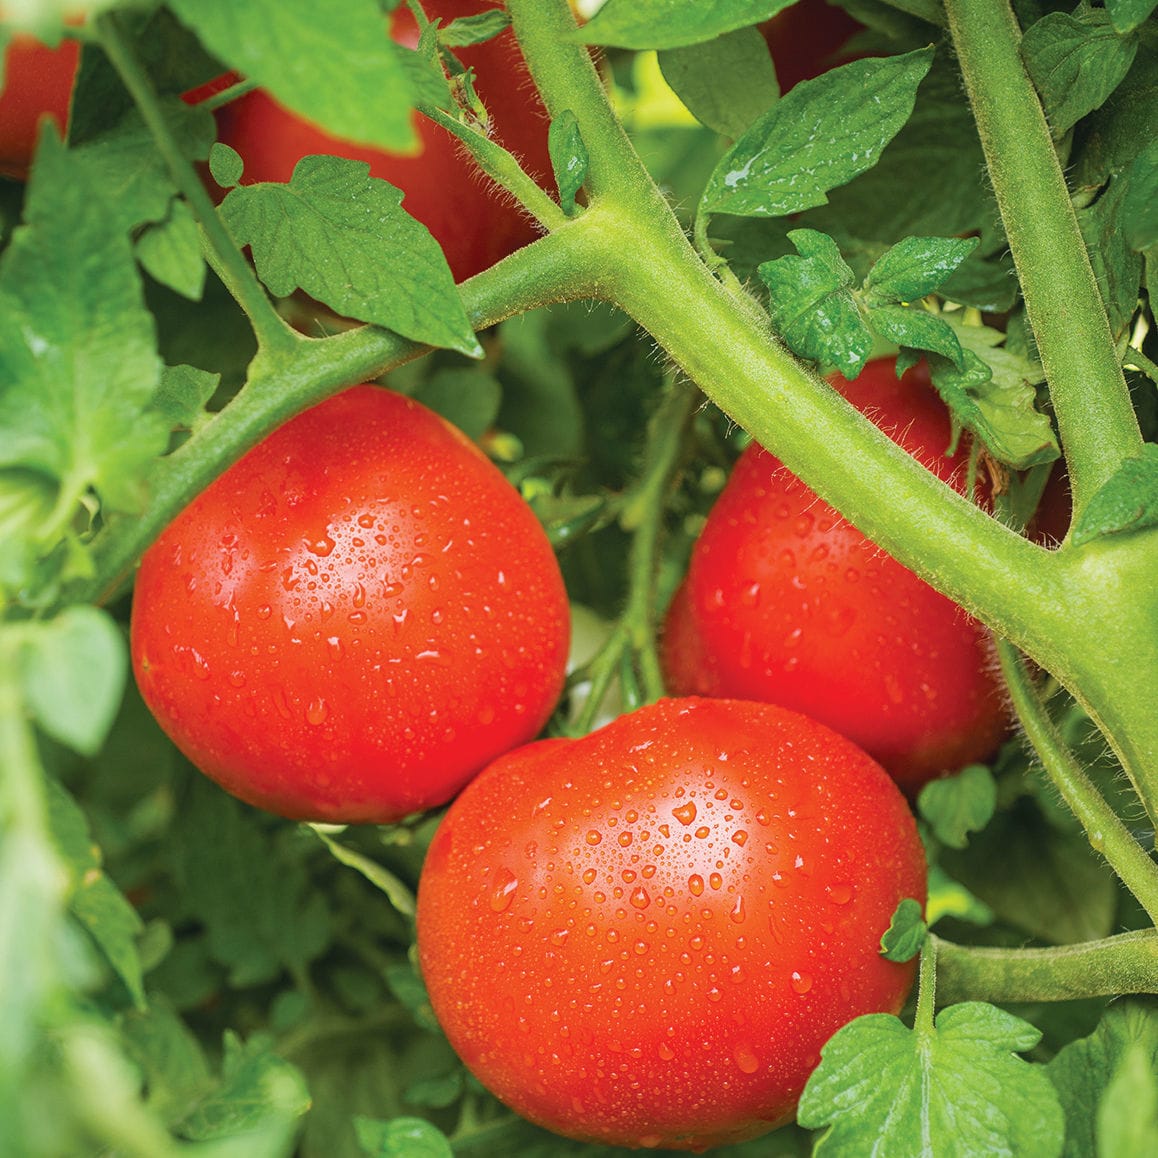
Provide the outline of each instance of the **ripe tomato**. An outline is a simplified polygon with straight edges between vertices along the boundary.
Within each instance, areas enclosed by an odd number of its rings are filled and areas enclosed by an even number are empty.
[[[665,672],[671,692],[766,700],[803,712],[843,733],[883,764],[906,791],[914,792],[927,780],[991,756],[1007,731],[1006,713],[989,660],[984,628],[877,547],[755,443],[739,459],[694,548],[684,587],[669,611],[662,648]],[[840,390],[894,439],[945,479],[962,488],[966,451],[945,455],[951,436],[949,414],[931,387],[923,364],[897,381],[894,358],[871,361],[855,382],[835,381]]]
[[[772,54],[781,91],[786,92],[802,80],[814,78],[841,61],[840,51],[851,36],[863,27],[843,9],[823,0],[800,0],[759,26]]]
[[[245,161],[244,183],[289,180],[299,158],[312,154],[333,154],[370,163],[370,173],[404,190],[404,209],[428,228],[445,252],[456,281],[480,272],[538,236],[534,224],[505,194],[481,182],[462,146],[450,134],[424,118],[419,118],[420,153],[413,156],[398,155],[338,140],[278,104],[260,89],[218,111],[219,139],[234,148]],[[548,117],[534,90],[513,34],[509,29],[489,42],[456,52],[462,62],[476,70],[476,89],[491,117],[496,138],[517,156],[536,179],[548,179],[552,171],[547,146]],[[429,17],[440,17],[443,23],[496,6],[486,0],[435,0],[424,5]],[[417,43],[417,28],[404,5],[393,16],[392,29],[396,40],[411,46]]]
[[[568,648],[568,604],[559,569],[544,531],[517,492],[465,436],[415,401],[373,386],[347,390],[289,421],[216,480],[173,522],[143,559],[136,584],[131,633],[133,663],[143,698],[176,744],[204,772],[241,799],[288,817],[339,822],[387,822],[446,801],[489,760],[538,733],[561,691]]]
[[[50,48],[27,34],[17,34],[10,40],[4,59],[3,84],[0,93],[0,173],[25,181],[37,142],[41,119],[50,116],[62,132],[67,127],[72,88],[79,57],[79,44],[74,40],[64,40],[55,48]]]
[[[433,838],[420,880],[417,919],[420,964],[435,1012],[454,1048],[478,1079],[517,1112],[558,1133],[600,1143],[697,1150],[758,1135],[788,1121],[824,1042],[847,1021],[864,1013],[899,1010],[911,985],[916,963],[895,964],[881,957],[878,943],[901,899],[925,900],[925,860],[911,812],[885,772],[859,749],[821,724],[772,705],[695,698],[666,700],[630,713],[580,740],[547,740],[510,753],[489,766],[454,802]]]

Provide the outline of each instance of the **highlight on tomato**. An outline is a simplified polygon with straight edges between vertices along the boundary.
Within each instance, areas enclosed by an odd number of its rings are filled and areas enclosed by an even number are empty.
[[[913,980],[916,962],[894,963],[881,956],[880,942],[900,901],[925,899],[925,856],[907,802],[881,767],[847,739],[806,717],[769,704],[683,697],[637,709],[581,739],[547,739],[504,755],[470,783],[449,808],[430,846],[419,885],[417,920],[419,962],[435,1012],[452,1045],[477,1079],[521,1115],[557,1133],[602,1144],[699,1150],[756,1136],[789,1121],[823,1044],[841,1025],[864,1013],[900,1010]]]
[[[770,701],[800,711],[843,733],[883,764],[907,792],[914,793],[927,781],[993,755],[1008,731],[1007,714],[983,626],[876,546],[755,442],[739,458],[694,547],[685,581],[673,600],[665,624],[662,655],[668,689],[675,694],[696,694]],[[963,442],[951,456],[952,431],[948,411],[934,390],[922,363],[897,380],[894,358],[871,360],[854,383],[834,376],[834,385],[892,438],[957,490],[965,489],[968,454]]]
[[[562,692],[569,642],[569,606],[558,565],[545,533],[520,494],[464,434],[410,398],[365,384],[344,391],[282,425],[201,493],[145,554],[135,584],[131,629],[132,663],[144,700],[182,753],[226,790],[258,807],[295,819],[356,823],[386,823],[445,802],[490,760],[538,734]]]
[[[539,235],[533,221],[507,197],[486,184],[451,134],[425,118],[418,118],[419,152],[408,156],[341,141],[280,105],[264,91],[257,90],[218,110],[219,140],[235,149],[244,160],[243,184],[288,181],[298,160],[309,154],[331,154],[369,163],[371,175],[386,180],[404,191],[404,209],[427,227],[442,247],[457,281],[475,275]],[[483,44],[454,50],[462,63],[475,71],[475,88],[491,119],[495,138],[517,156],[534,178],[549,181],[552,171],[547,145],[548,116],[534,90],[513,33],[508,29]],[[484,0],[434,0],[423,5],[427,15],[444,23],[495,7]],[[417,44],[418,29],[406,5],[395,10],[391,21],[392,37],[411,48]]]

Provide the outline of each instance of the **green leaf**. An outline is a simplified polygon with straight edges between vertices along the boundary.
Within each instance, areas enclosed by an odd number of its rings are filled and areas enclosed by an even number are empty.
[[[220,376],[190,365],[181,365],[164,368],[161,384],[155,402],[155,407],[164,417],[170,430],[192,429],[202,421],[208,418],[205,407],[215,392],[220,382]]]
[[[988,327],[960,324],[948,318],[964,351],[964,370],[935,355],[931,360],[933,382],[953,414],[954,421],[974,433],[996,459],[1018,470],[1058,458],[1060,452],[1048,418],[1037,410],[1034,385],[1044,379],[1040,365],[1002,346],[1004,335]]]
[[[395,909],[405,917],[413,918],[415,914],[415,897],[413,891],[394,874],[372,859],[343,845],[315,825],[308,825],[339,862],[354,869],[373,885],[386,895]]]
[[[130,1011],[120,1018],[121,1035],[131,1060],[141,1069],[148,1093],[146,1105],[171,1127],[193,1111],[193,1107],[216,1086],[203,1050],[195,1035],[164,1000],[153,997],[147,1010]]]
[[[565,214],[572,216],[576,211],[576,194],[582,187],[586,178],[589,161],[588,154],[580,133],[577,120],[570,109],[562,111],[550,124],[548,138],[549,153],[560,196],[560,204]]]
[[[868,324],[880,337],[900,347],[932,352],[952,361],[957,368],[964,369],[964,355],[954,328],[943,318],[920,307],[897,305],[885,305],[867,308]]]
[[[121,632],[107,613],[93,606],[79,605],[68,608],[52,619],[28,625],[21,675],[24,697],[34,717],[47,734],[83,754],[92,756],[99,750],[115,718],[123,693],[128,666],[125,642]]]
[[[1016,1154],[1020,1158],[1054,1158],[1062,1153],[1064,1118],[1057,1094],[1043,1068],[1031,1065],[1015,1055],[1033,1047],[1042,1035],[1033,1026],[991,1005],[965,1002],[942,1010],[931,1029],[908,1029],[899,1019],[882,1013],[858,1018],[837,1032],[821,1050],[821,1061],[806,1085],[799,1107],[798,1122],[809,1129],[827,1128],[814,1147],[816,1158],[873,1154],[910,1155]]]
[[[1106,0],[1105,6],[1113,26],[1118,33],[1126,33],[1141,25],[1155,9],[1157,0]]]
[[[993,817],[996,804],[996,784],[991,772],[983,765],[969,765],[953,776],[931,781],[921,789],[917,801],[920,814],[929,824],[938,841],[952,848],[961,849],[967,848],[969,833],[982,831]]]
[[[495,378],[483,370],[474,368],[445,367],[438,370],[415,391],[414,397],[452,423],[475,441],[480,440],[495,423],[502,400],[502,388]]]
[[[794,0],[715,0],[711,3],[688,3],[684,0],[609,0],[574,36],[579,42],[632,49],[666,49],[701,43],[737,29],[764,21],[790,5]]]
[[[907,237],[893,246],[875,262],[865,280],[865,289],[871,304],[913,302],[935,291],[979,245],[979,238]]]
[[[174,199],[170,204],[168,216],[164,220],[147,225],[135,239],[135,254],[142,267],[156,281],[191,301],[199,301],[204,291],[206,271],[201,245],[201,234],[194,216],[186,201]]]
[[[932,63],[932,49],[924,49],[898,56],[855,61],[797,85],[749,128],[717,165],[701,198],[701,212],[720,212],[746,216],[777,217],[825,204],[827,191],[844,184],[876,163],[884,146],[899,132],[913,110],[917,88]]]
[[[1123,198],[1121,209],[1126,240],[1131,249],[1142,252],[1158,243],[1158,138],[1136,157],[1124,176],[1127,189]]]
[[[240,184],[243,174],[243,159],[232,147],[216,141],[211,148],[209,158],[210,172],[215,182],[224,189],[231,189]]]
[[[995,915],[993,910],[975,896],[959,882],[950,877],[938,864],[929,866],[928,898],[926,904],[926,922],[929,927],[935,926],[939,920],[947,916],[983,927],[992,925]]]
[[[109,216],[101,188],[93,185],[83,165],[60,146],[49,128],[42,140],[37,168],[28,189],[24,224],[17,228],[0,261],[0,465],[26,467],[62,484],[66,515],[91,486],[110,509],[133,510],[142,500],[141,478],[169,436],[160,421],[147,414],[160,374],[152,316],[144,308],[140,282],[128,237],[108,228]]]
[[[373,1158],[452,1158],[453,1151],[447,1138],[435,1125],[423,1119],[411,1117],[400,1117],[387,1122],[359,1115],[354,1122],[358,1140],[365,1154]]]
[[[1141,456],[1126,460],[1110,479],[1091,497],[1073,530],[1072,539],[1076,547],[1105,535],[1130,533],[1158,526],[1158,444],[1144,443]]]
[[[756,28],[742,28],[697,45],[666,50],[658,54],[658,60],[664,78],[689,111],[705,126],[728,138],[737,139],[779,98],[779,87],[768,46]]]
[[[1124,1092],[1121,1087],[1110,1092],[1120,1078],[1138,1101],[1124,1114],[1115,1114],[1117,1129],[1128,1135],[1135,1125],[1145,1124],[1148,1112],[1153,1113],[1153,1076],[1158,1069],[1158,1000],[1152,997],[1123,997],[1107,1008],[1093,1034],[1065,1045],[1049,1063],[1046,1070],[1060,1094],[1066,1117],[1066,1157],[1071,1158],[1095,1154],[1126,1158],[1132,1151],[1098,1146],[1099,1136],[1114,1135],[1114,1124],[1110,1119],[1115,1100]],[[1132,1073],[1140,1065],[1148,1074],[1150,1083],[1140,1082]],[[1149,1134],[1149,1149],[1138,1154],[1151,1152],[1154,1133]]]
[[[509,26],[510,22],[509,14],[499,8],[491,8],[474,15],[458,17],[445,26],[439,28],[438,39],[441,44],[449,48],[469,47],[491,40]]]
[[[98,848],[93,842],[85,815],[67,791],[54,780],[46,781],[49,825],[55,842],[69,869],[70,881],[68,901],[71,912],[88,931],[124,984],[135,1006],[142,1010],[146,1003],[142,967],[136,941],[145,928],[137,912],[103,871]]]
[[[1153,1152],[1155,1140],[1158,1136],[1158,1081],[1155,1070],[1155,1060],[1141,1044],[1133,1043],[1119,1063],[1098,1107],[1097,1126],[1098,1152],[1118,1158],[1148,1158]]]
[[[269,92],[278,102],[342,139],[404,152],[415,148],[416,137],[411,120],[411,93],[406,73],[389,37],[386,22],[375,0],[246,0],[173,0],[171,7],[217,57]]]
[[[799,252],[759,265],[758,272],[770,291],[769,308],[774,325],[787,344],[799,355],[837,367],[850,381],[858,375],[872,350],[873,342],[851,291],[855,278],[836,245],[827,235],[811,230],[797,229],[787,235]]]
[[[1021,50],[1026,68],[1040,94],[1055,139],[1059,139],[1085,115],[1101,106],[1127,75],[1138,47],[1137,39],[1121,37],[1113,26],[1108,11],[1090,8],[1084,1],[1073,13],[1051,12],[1030,26],[1022,37]]]
[[[1126,174],[1111,179],[1108,187],[1092,205],[1078,211],[1077,217],[1115,340],[1119,340],[1127,333],[1137,306],[1142,269],[1142,258],[1132,247],[1128,238],[1127,200],[1131,184]]]
[[[298,288],[343,315],[391,329],[404,337],[476,356],[482,355],[443,253],[426,228],[402,209],[402,192],[385,181],[369,176],[369,163],[326,156],[308,156],[298,161],[289,184],[260,184],[232,189],[221,206],[227,225],[241,244],[250,246],[259,275],[275,296],[287,297]]]
[[[912,898],[906,898],[900,902],[891,919],[890,926],[881,939],[881,953],[888,960],[900,963],[913,959],[921,950],[927,936],[927,927],[924,920],[920,903]]]

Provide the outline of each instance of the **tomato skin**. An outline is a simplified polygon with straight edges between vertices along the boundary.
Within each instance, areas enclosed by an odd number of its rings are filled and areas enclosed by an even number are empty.
[[[894,964],[879,955],[879,940],[902,898],[925,899],[924,855],[910,810],[885,772],[854,745],[821,725],[771,704],[694,699],[669,699],[630,713],[580,740],[543,740],[492,763],[454,802],[434,837],[420,879],[417,919],[420,964],[435,1012],[456,1051],[479,1080],[524,1117],[564,1135],[600,1143],[696,1150],[753,1137],[788,1121],[825,1040],[860,1013],[899,1010],[912,983],[916,963]]]
[[[55,48],[50,48],[29,35],[18,32],[10,41],[6,51],[2,88],[0,92],[0,174],[26,181],[37,142],[42,118],[46,116],[53,118],[62,134],[67,127],[72,89],[79,58],[79,43],[66,38]]]
[[[443,249],[458,282],[481,271],[539,236],[535,224],[508,196],[482,180],[463,148],[448,132],[425,118],[416,119],[421,151],[408,157],[339,140],[285,109],[259,89],[218,111],[219,139],[236,150],[244,159],[243,183],[288,181],[299,158],[313,153],[332,154],[369,163],[371,175],[386,180],[404,191],[404,209],[428,228]],[[508,29],[489,42],[455,52],[464,65],[475,68],[477,91],[492,120],[495,138],[513,152],[536,179],[549,180],[552,170],[547,149],[548,116],[536,94],[512,32]],[[424,6],[429,18],[441,17],[443,23],[495,7],[493,0],[437,0]],[[405,5],[396,12],[392,24],[394,38],[409,45],[417,44],[417,30]]]
[[[568,603],[559,570],[545,533],[519,494],[464,435],[414,401],[374,386],[349,389],[289,421],[216,480],[176,519],[144,557],[136,583],[131,628],[132,661],[143,698],[175,743],[201,770],[242,800],[293,819],[384,823],[446,801],[488,761],[537,734],[561,693],[569,639]]]
[[[983,627],[877,547],[755,443],[739,459],[694,548],[684,586],[669,611],[661,650],[670,692],[765,700],[803,712],[843,733],[883,764],[906,791],[915,793],[926,781],[992,755],[1009,729]],[[845,397],[942,478],[963,490],[967,452],[946,457],[951,435],[948,413],[930,385],[923,365],[896,380],[894,358],[871,361],[854,383],[836,380]]]
[[[785,93],[802,80],[811,79],[846,59],[840,51],[851,37],[864,27],[844,10],[823,0],[800,0],[759,26],[772,54],[781,91]]]

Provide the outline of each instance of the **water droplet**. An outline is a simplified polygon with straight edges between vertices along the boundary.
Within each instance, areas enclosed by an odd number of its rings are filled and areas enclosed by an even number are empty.
[[[830,901],[835,904],[842,905],[849,903],[853,896],[854,890],[852,884],[842,883],[827,886],[826,892]]]
[[[738,1068],[745,1074],[754,1074],[758,1069],[760,1064],[758,1058],[749,1046],[744,1043],[736,1046],[733,1052],[733,1058]]]
[[[633,950],[635,954],[640,956],[644,955],[648,952],[650,947],[648,943],[642,940],[638,940],[633,945]]]
[[[629,903],[635,908],[639,910],[647,908],[650,903],[650,897],[646,889],[641,886],[639,886],[632,891],[629,897]]]
[[[742,847],[746,842],[748,838],[748,833],[744,830],[736,830],[733,834],[731,838],[734,843]]]
[[[590,845],[594,846],[599,844],[602,840],[602,836],[598,831],[593,829],[588,831],[586,835],[586,842]]]
[[[322,557],[326,557],[331,554],[335,546],[335,541],[326,534],[315,541],[307,543],[308,550],[313,554]]]
[[[660,1059],[665,1061],[672,1060],[675,1056],[674,1050],[665,1042],[661,1042],[657,1048],[657,1052]]]
[[[623,847],[627,847],[631,845],[633,838],[632,833],[628,831],[622,831],[618,837],[618,843]]]
[[[364,611],[355,611],[348,614],[347,618],[348,622],[357,625],[362,625],[366,623],[368,618]]]
[[[505,911],[511,904],[518,886],[518,881],[515,875],[508,869],[504,867],[497,868],[492,877],[490,899],[491,910],[497,913]]]
[[[360,583],[356,583],[353,590],[352,603],[355,608],[361,608],[365,606],[366,600],[366,592],[364,586]]]
[[[902,704],[905,698],[904,691],[899,680],[894,673],[888,672],[885,676],[884,682],[886,692],[891,702],[896,705]]]
[[[722,876],[717,872],[712,872],[709,877],[709,883],[711,888],[718,891],[722,886]]]
[[[695,896],[701,896],[704,890],[704,882],[702,877],[698,874],[694,874],[689,877],[688,885],[691,892]]]
[[[569,935],[569,930],[565,928],[561,928],[553,931],[550,935],[550,939],[553,944],[558,947],[562,947],[565,943]]]
[[[743,895],[736,898],[738,899],[729,914],[734,923],[742,923],[745,919],[746,914]]]
[[[328,715],[328,707],[324,699],[319,698],[311,701],[306,710],[306,718],[308,723],[313,726],[318,726],[325,722]]]
[[[695,836],[700,839],[705,839],[709,836],[711,831],[708,826],[701,826],[695,830]]]
[[[793,989],[797,994],[802,996],[808,993],[812,989],[813,981],[810,975],[794,971],[791,975],[791,985]]]
[[[740,601],[743,606],[750,608],[755,608],[759,606],[761,598],[761,585],[758,583],[752,583],[741,591]]]
[[[268,605],[261,605],[256,610],[256,614],[259,620],[266,620],[272,615],[272,608]]]
[[[697,809],[695,803],[690,801],[673,809],[672,813],[680,823],[686,826],[693,823],[697,814]]]
[[[357,521],[359,526],[365,529],[369,529],[374,526],[375,520],[374,515],[366,513],[359,516]]]
[[[235,671],[230,673],[229,677],[229,681],[232,686],[238,688],[243,687],[246,681],[246,677],[244,673],[240,671]]]
[[[587,868],[582,875],[583,882],[588,885],[594,882],[597,874],[595,868]]]

